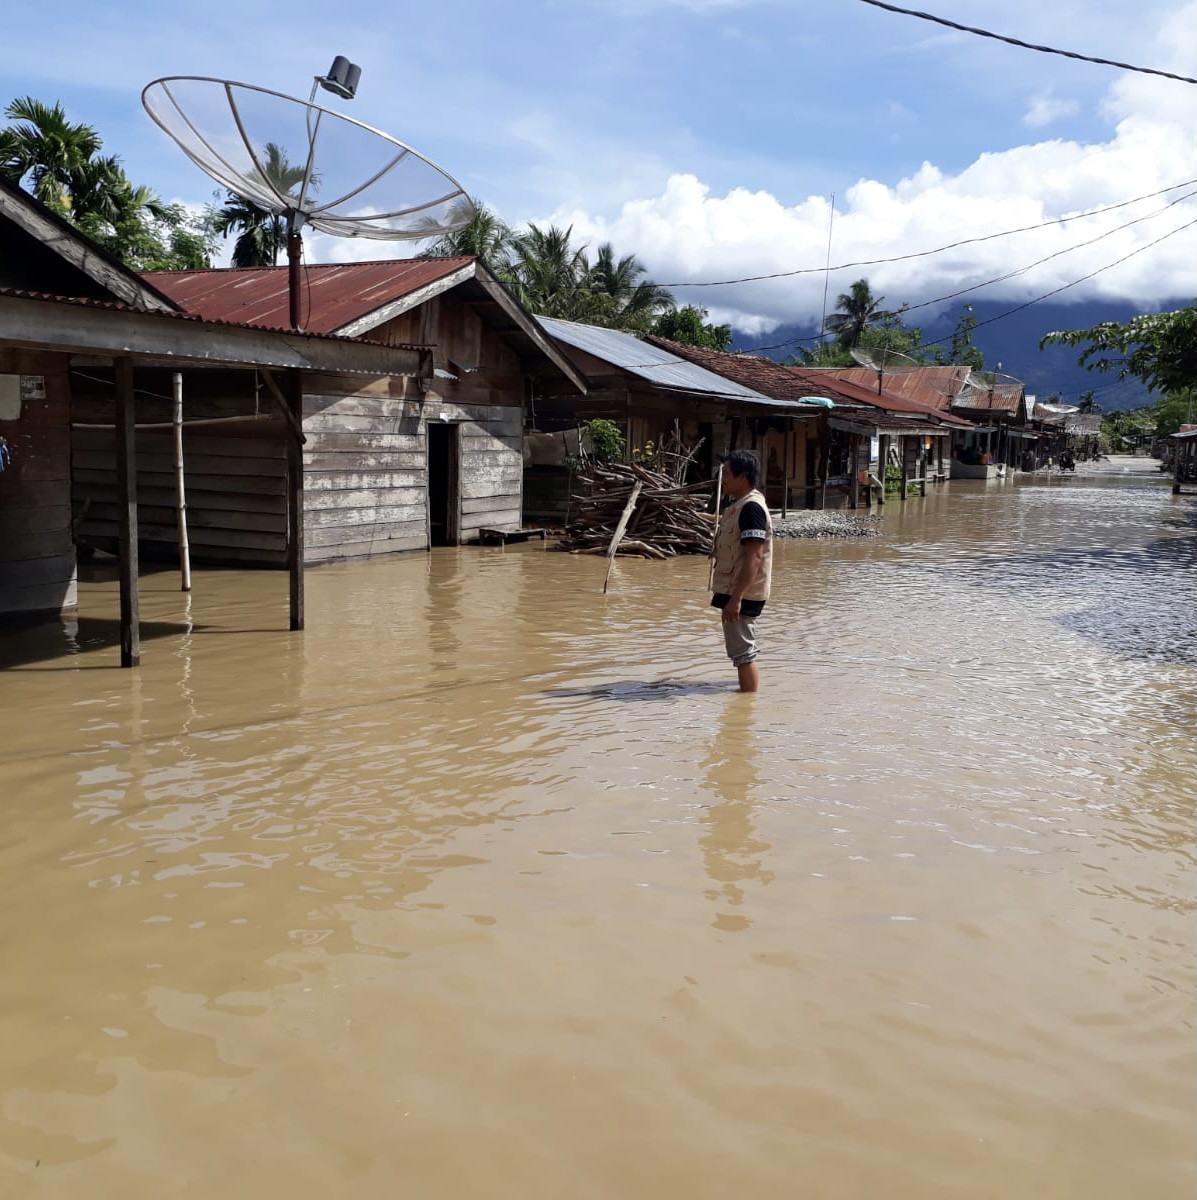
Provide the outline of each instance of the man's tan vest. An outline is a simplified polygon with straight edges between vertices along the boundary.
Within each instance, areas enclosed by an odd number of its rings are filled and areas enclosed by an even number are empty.
[[[714,554],[715,564],[712,587],[714,593],[730,593],[735,565],[741,551],[739,516],[744,505],[752,501],[757,502],[765,512],[768,536],[765,556],[756,575],[743,595],[745,599],[766,601],[770,595],[773,542],[772,521],[764,495],[755,489],[728,506],[719,523],[716,533]]]

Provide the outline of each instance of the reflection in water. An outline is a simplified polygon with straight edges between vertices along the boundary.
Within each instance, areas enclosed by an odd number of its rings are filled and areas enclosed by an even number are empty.
[[[779,544],[760,696],[736,695],[706,604],[704,561],[623,562],[604,596],[602,562],[528,546],[448,550],[310,571],[307,631],[287,632],[287,579],[278,572],[198,572],[188,599],[170,571],[143,578],[143,667],[117,669],[115,580],[84,579],[78,627],[0,637],[0,881],[0,1197],[341,1195],[508,1195],[653,1197],[793,1196],[795,1183],[820,1198],[1192,1195],[1194,777],[1197,773],[1195,502],[1132,478],[1126,483],[953,485],[884,513],[885,538]]]
[[[756,704],[751,698],[736,694],[723,702],[716,736],[711,740],[701,764],[706,789],[714,795],[713,802],[706,804],[701,818],[703,833],[700,839],[706,872],[715,888],[707,892],[710,899],[723,902],[729,909],[740,910],[744,902],[744,882],[752,881],[766,886],[773,878],[772,872],[762,868],[762,862],[771,845],[754,835],[753,807],[758,803],[761,778],[758,764],[759,748],[755,734]],[[746,930],[752,923],[746,913],[720,911],[713,920],[714,927],[728,931]]]

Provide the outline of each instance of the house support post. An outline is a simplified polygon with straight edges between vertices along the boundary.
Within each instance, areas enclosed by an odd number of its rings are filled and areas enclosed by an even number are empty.
[[[859,475],[860,447],[861,439],[860,435],[853,433],[851,437],[850,456],[851,481],[850,485],[851,507],[855,510],[859,505],[860,484]]]
[[[138,574],[138,534],[136,468],[134,382],[133,364],[131,357],[121,356],[114,361],[114,376],[116,388],[116,447],[118,502],[121,668],[137,667],[140,661]]]
[[[908,498],[910,472],[909,468],[910,462],[910,448],[909,437],[903,436],[898,439],[901,468],[901,488],[900,495],[903,502]]]
[[[191,571],[186,506],[182,421],[183,417],[183,378],[181,372],[174,372],[173,377],[173,409],[174,461],[176,488],[176,503],[181,579],[181,590],[187,592],[191,590]]]
[[[288,376],[288,410],[291,416],[287,440],[287,511],[288,517],[287,558],[290,598],[290,630],[295,631],[304,629],[304,498],[303,449],[302,431],[303,405],[303,373],[294,369]]]

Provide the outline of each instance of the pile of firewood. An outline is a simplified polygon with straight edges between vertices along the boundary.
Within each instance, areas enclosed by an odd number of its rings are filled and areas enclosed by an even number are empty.
[[[573,515],[560,544],[572,553],[609,554],[613,540],[619,534],[615,554],[661,559],[681,554],[708,554],[711,549],[715,518],[707,510],[715,484],[713,480],[686,485],[678,483],[675,475],[636,464],[592,463],[580,471],[576,481],[581,483],[583,493],[573,498]],[[623,530],[619,529],[634,491],[637,495]]]

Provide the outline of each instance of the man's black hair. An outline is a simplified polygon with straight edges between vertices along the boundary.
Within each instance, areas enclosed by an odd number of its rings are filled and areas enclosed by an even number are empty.
[[[744,449],[737,449],[728,454],[724,462],[736,477],[746,477],[754,489],[758,484],[760,477],[760,460],[755,451]]]

